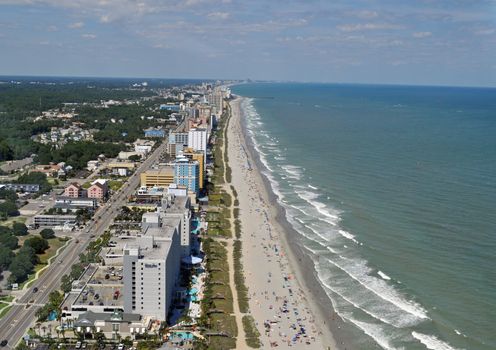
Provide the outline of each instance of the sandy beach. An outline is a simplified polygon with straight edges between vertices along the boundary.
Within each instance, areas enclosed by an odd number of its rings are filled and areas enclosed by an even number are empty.
[[[231,102],[232,115],[228,131],[228,146],[229,164],[232,170],[232,183],[239,195],[240,220],[242,225],[243,259],[246,281],[250,296],[250,309],[261,335],[262,347],[320,349],[337,349],[341,341],[334,336],[332,329],[341,327],[342,320],[335,316],[327,298],[318,292],[314,278],[308,268],[310,261],[304,261],[304,254],[298,252],[289,238],[290,229],[284,226],[283,214],[269,191],[260,171],[258,161],[253,155],[253,151],[243,129],[240,107],[241,97]],[[308,286],[308,282],[313,286],[311,292]]]

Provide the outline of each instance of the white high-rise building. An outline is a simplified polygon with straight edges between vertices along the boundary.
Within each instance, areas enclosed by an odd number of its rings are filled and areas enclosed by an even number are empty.
[[[188,135],[188,147],[191,148],[196,151],[198,150],[202,151],[206,154],[207,146],[207,130],[205,129],[200,128],[197,128],[189,130]]]
[[[172,303],[172,298],[179,276],[181,259],[180,239],[176,223],[169,222],[169,224],[158,227],[148,227],[141,236],[126,245],[123,250],[123,267],[124,295],[124,312],[129,313],[136,313],[165,322]]]

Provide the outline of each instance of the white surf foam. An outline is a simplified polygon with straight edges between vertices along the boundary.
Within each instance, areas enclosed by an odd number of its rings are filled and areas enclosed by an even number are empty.
[[[388,339],[388,335],[384,334],[384,332],[380,326],[373,324],[359,321],[349,316],[348,320],[354,324],[359,328],[366,334],[372,338],[378,344],[384,349],[389,350],[395,350],[396,348],[391,345]]]
[[[302,191],[296,190],[295,192],[300,198],[304,200],[317,210],[320,214],[329,219],[333,220],[333,222],[339,221],[339,215],[338,217],[339,212],[335,211],[331,211],[325,204],[315,200],[319,195],[313,192],[304,190]]]
[[[352,241],[357,244],[359,244],[360,243],[356,240],[354,235],[346,231],[342,230],[338,230],[339,234],[344,237]]]
[[[298,180],[301,180],[302,176],[303,173],[301,168],[296,166],[290,165],[282,165],[281,167],[286,173],[288,177]]]
[[[447,343],[432,335],[428,335],[414,331],[413,333],[412,331],[412,336],[419,341],[429,349],[432,350],[455,350],[457,349],[453,347]]]
[[[319,278],[319,279],[324,286],[325,287],[331,291],[356,308],[361,310],[373,318],[383,323],[391,325],[395,327],[397,326],[392,322],[384,318],[380,315],[376,313],[374,313],[368,310],[362,306],[354,302],[350,299],[345,296],[330,285]]]
[[[385,280],[391,280],[391,278],[387,275],[381,271],[379,269],[378,274],[379,276]]]
[[[416,303],[407,301],[391,286],[384,281],[375,277],[368,275],[370,268],[366,267],[365,262],[353,261],[347,258],[347,265],[346,267],[330,259],[325,259],[330,263],[344,272],[364,287],[382,299],[394,305],[400,309],[420,319],[428,319],[427,313],[421,306]]]

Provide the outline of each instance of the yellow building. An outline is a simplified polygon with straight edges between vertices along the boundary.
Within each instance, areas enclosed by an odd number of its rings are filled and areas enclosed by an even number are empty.
[[[205,163],[204,165],[205,160],[205,156],[203,151],[194,151],[193,149],[189,148],[185,148],[183,151],[183,155],[188,158],[198,161],[199,165],[199,190],[203,189],[204,185],[204,181]]]
[[[140,178],[141,186],[144,186],[148,188],[156,186],[161,187],[167,188],[170,184],[174,183],[174,169],[170,167],[157,170],[148,170],[140,174]]]
[[[135,163],[127,162],[113,162],[115,163],[110,163],[108,166],[108,168],[112,169],[117,168],[125,168],[130,170],[134,170],[135,166],[136,167]]]

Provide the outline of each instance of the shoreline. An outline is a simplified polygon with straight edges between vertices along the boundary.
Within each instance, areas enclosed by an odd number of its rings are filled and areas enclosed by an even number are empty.
[[[240,133],[239,143],[245,152],[252,171],[260,178],[260,192],[270,205],[268,207],[269,216],[268,221],[275,227],[275,231],[279,233],[277,239],[280,242],[289,264],[289,269],[296,277],[296,284],[303,293],[302,297],[309,308],[319,330],[319,335],[325,348],[336,349],[349,349],[346,337],[341,331],[344,322],[334,310],[330,300],[317,279],[313,262],[301,246],[299,235],[286,219],[286,211],[278,202],[276,196],[273,192],[269,181],[263,173],[265,168],[258,156],[252,140],[247,131],[244,112],[241,107],[241,103],[245,98],[236,95],[236,99],[230,102],[232,109],[238,108],[239,120],[234,121],[239,125]]]

